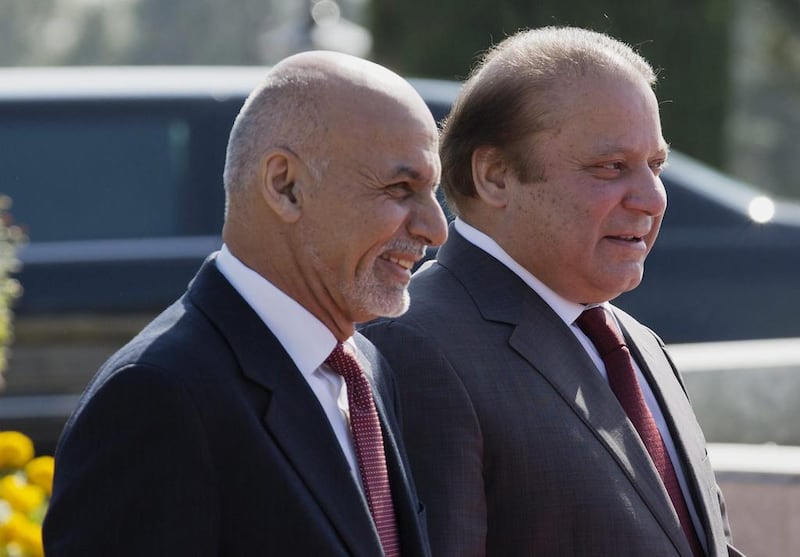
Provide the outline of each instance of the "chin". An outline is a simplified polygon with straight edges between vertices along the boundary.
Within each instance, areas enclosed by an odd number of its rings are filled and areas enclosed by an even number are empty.
[[[607,276],[606,286],[608,290],[616,291],[620,294],[634,289],[642,282],[644,268],[641,262],[637,262],[622,266],[617,272]]]
[[[376,296],[371,296],[369,300],[362,300],[360,307],[360,311],[356,311],[357,317],[356,322],[364,322],[383,317],[397,317],[405,313],[408,309],[410,305],[410,298],[407,290],[403,289],[402,293],[395,291]]]
[[[624,293],[634,289],[641,283],[641,277],[633,279],[610,281],[604,284],[596,284],[592,292],[587,292],[581,303],[601,303],[613,300]]]
[[[409,308],[410,304],[407,292],[405,292],[405,295],[395,303],[387,304],[381,307],[380,310],[379,316],[384,317],[397,317],[404,314]]]
[[[641,277],[635,280],[632,280],[622,285],[615,289],[615,293],[613,295],[609,300],[613,299],[625,293],[633,290],[638,287],[641,282]]]

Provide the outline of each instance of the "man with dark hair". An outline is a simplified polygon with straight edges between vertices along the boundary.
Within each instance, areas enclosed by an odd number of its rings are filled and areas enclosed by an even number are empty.
[[[443,243],[447,227],[434,193],[439,180],[438,131],[430,111],[408,82],[383,67],[354,57],[326,52],[299,53],[276,65],[247,100],[231,131],[224,174],[227,200],[222,249],[206,261],[184,295],[107,362],[93,380],[59,441],[52,501],[43,527],[47,557],[196,557],[280,555],[329,556],[424,556],[430,553],[420,510],[395,424],[393,383],[374,346],[354,331],[354,323],[402,313],[407,307],[410,270],[428,246]]]
[[[379,348],[396,371],[411,466],[427,513],[433,553],[445,557],[498,556],[675,557],[741,555],[731,547],[726,512],[707,458],[704,440],[681,381],[657,335],[608,302],[640,284],[646,257],[656,239],[667,200],[659,175],[668,155],[654,92],[655,75],[649,64],[628,46],[605,35],[576,28],[545,28],[518,33],[491,50],[467,80],[445,125],[442,140],[443,188],[457,218],[435,262],[411,279],[412,309],[400,318],[376,321],[363,331]]]

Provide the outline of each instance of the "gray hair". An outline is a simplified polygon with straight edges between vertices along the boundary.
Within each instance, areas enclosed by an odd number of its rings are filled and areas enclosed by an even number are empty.
[[[318,180],[323,162],[320,158],[325,129],[320,115],[319,96],[319,73],[313,70],[285,72],[273,70],[248,97],[236,118],[231,131],[228,143],[223,177],[225,186],[227,207],[255,179],[262,158],[266,151],[272,148],[284,148],[302,157]]]

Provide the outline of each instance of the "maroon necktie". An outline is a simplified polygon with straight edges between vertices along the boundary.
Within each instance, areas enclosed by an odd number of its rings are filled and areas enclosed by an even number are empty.
[[[333,370],[344,378],[347,389],[351,429],[363,484],[368,504],[386,557],[400,556],[400,547],[388,474],[381,428],[370,385],[354,355],[342,344],[338,344],[326,361]]]
[[[679,484],[677,476],[661,435],[652,414],[646,404],[633,367],[630,351],[608,312],[603,307],[594,307],[583,312],[575,322],[596,347],[605,365],[609,384],[630,420],[639,434],[665,486],[684,532],[696,557],[705,555],[694,528],[688,508]]]

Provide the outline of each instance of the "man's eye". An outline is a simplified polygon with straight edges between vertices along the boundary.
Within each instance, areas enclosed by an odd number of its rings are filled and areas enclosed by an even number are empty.
[[[391,195],[397,197],[407,197],[413,193],[413,190],[409,183],[404,182],[393,184],[386,187],[387,192]]]
[[[619,161],[614,161],[610,162],[607,162],[595,164],[590,168],[590,172],[595,176],[601,179],[613,179],[618,177],[625,169],[624,163]]]
[[[666,159],[660,159],[651,162],[650,165],[651,168],[655,174],[660,174],[667,165]]]

